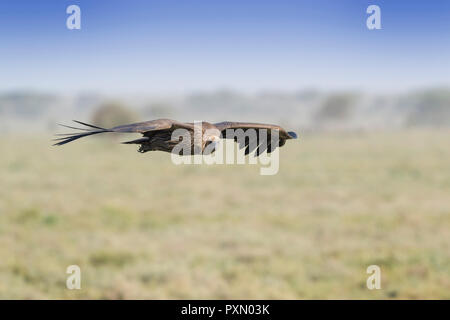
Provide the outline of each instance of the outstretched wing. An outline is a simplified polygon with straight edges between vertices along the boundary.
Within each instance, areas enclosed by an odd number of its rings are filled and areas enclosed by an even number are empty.
[[[119,126],[109,129],[113,132],[134,133],[140,133],[145,134],[154,131],[165,130],[169,129],[174,130],[178,128],[192,129],[193,127],[191,124],[184,123],[169,119],[158,119],[154,120],[126,125]]]
[[[178,128],[192,129],[192,125],[183,123],[169,119],[159,119],[155,120],[142,122],[119,126],[107,129],[82,122],[74,120],[77,123],[90,128],[91,129],[83,128],[78,128],[64,125],[60,125],[67,128],[83,131],[69,134],[57,134],[65,137],[54,139],[59,141],[54,145],[62,145],[86,136],[107,132],[130,133],[140,133],[147,137],[153,132],[164,130],[174,130]],[[141,139],[129,143],[134,143],[145,142]]]
[[[226,121],[224,122],[216,123],[214,124],[221,132],[222,137],[228,139],[233,139],[239,143],[239,148],[241,149],[245,148],[245,153],[246,155],[252,152],[256,149],[255,156],[258,156],[266,150],[269,153],[273,152],[277,147],[283,146],[288,139],[296,139],[297,135],[293,132],[288,132],[278,125],[256,123],[238,122],[232,122]],[[239,139],[237,135],[240,128],[245,135]],[[274,131],[278,131],[278,139],[275,140]],[[266,134],[261,134],[263,130],[266,131]],[[234,130],[227,130],[232,129]]]

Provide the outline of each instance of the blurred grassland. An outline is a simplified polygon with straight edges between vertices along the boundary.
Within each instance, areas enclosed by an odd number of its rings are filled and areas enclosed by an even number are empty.
[[[48,136],[2,136],[0,143],[0,298],[70,298],[147,298],[240,299],[355,298],[450,298],[450,130],[304,136],[300,140],[290,141],[280,151],[280,172],[274,176],[260,176],[258,166],[217,166],[172,165],[169,154],[157,153],[138,154],[135,146],[125,146],[108,139],[91,137],[63,147],[51,147]],[[73,264],[80,265],[82,273],[82,290],[65,289],[66,267]],[[380,265],[382,273],[382,289],[370,291],[366,287],[366,267],[372,264]]]

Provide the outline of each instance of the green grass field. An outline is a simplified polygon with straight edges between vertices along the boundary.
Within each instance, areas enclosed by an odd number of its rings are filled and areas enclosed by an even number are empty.
[[[169,154],[157,153],[138,154],[135,146],[121,145],[116,141],[93,137],[58,148],[50,146],[50,136],[30,137],[2,136],[0,144],[0,298],[50,299],[111,298],[272,299],[332,298],[336,299],[423,298],[450,298],[450,131],[422,131],[389,133],[316,135],[289,142],[280,151],[280,172],[274,176],[260,176],[258,166],[174,166]],[[81,290],[66,290],[66,267],[74,264],[80,265],[82,276]],[[366,268],[373,263],[381,267],[381,290],[368,290]]]

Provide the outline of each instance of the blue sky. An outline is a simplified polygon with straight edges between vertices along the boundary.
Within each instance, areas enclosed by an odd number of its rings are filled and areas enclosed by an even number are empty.
[[[327,1],[245,0],[143,1],[131,0],[48,1],[1,0],[0,5],[0,91],[28,89],[63,92],[98,91],[106,93],[125,93],[186,92],[227,88],[246,91],[273,90],[295,90],[305,88],[331,89],[396,90],[406,90],[422,86],[450,85],[450,1],[409,1],[393,0],[387,1],[331,0]],[[67,30],[66,25],[66,7],[75,3],[81,7],[81,30]],[[371,4],[380,5],[382,29],[370,31],[366,27],[366,8]]]

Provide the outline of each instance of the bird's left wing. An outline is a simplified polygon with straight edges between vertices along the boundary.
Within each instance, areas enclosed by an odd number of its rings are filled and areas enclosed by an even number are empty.
[[[218,128],[221,133],[223,138],[228,139],[234,139],[237,143],[238,141],[240,149],[245,148],[245,154],[247,155],[256,149],[255,156],[258,156],[266,150],[269,154],[278,147],[283,146],[288,139],[296,139],[297,135],[293,132],[288,132],[278,125],[257,123],[239,122],[233,122],[226,121],[213,124]],[[239,140],[239,138],[236,134],[238,129],[241,129],[245,136],[243,139]],[[272,136],[274,131],[278,131],[278,141],[273,141]],[[266,138],[261,141],[261,131],[266,130]],[[253,135],[251,131],[254,131]]]

